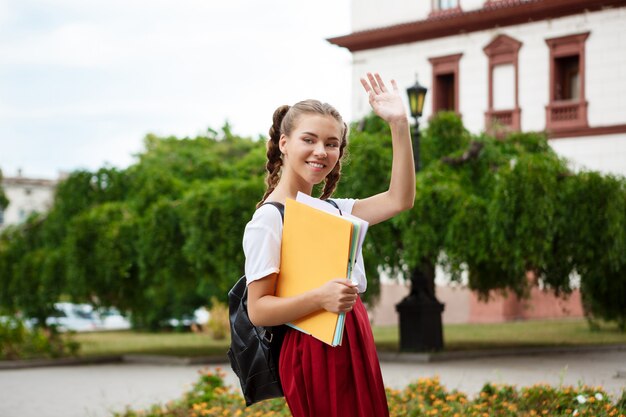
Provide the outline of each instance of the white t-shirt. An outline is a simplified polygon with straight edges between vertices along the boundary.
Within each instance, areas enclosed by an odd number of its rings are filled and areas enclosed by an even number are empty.
[[[257,209],[252,218],[246,226],[243,238],[243,246],[245,257],[245,272],[247,283],[263,278],[273,273],[278,273],[280,269],[281,244],[283,225],[279,210],[271,204],[266,204]],[[365,292],[367,285],[362,253],[359,253],[352,277],[353,282],[357,283],[359,293]],[[355,199],[332,199],[342,212],[350,214],[356,201]]]

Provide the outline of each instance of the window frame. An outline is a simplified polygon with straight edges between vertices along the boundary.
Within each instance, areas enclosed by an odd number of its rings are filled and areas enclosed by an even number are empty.
[[[549,103],[545,106],[546,112],[546,130],[551,131],[585,128],[589,127],[587,114],[588,102],[586,99],[585,84],[586,61],[585,54],[585,44],[591,32],[582,33],[546,39],[545,41],[549,49]],[[566,100],[556,98],[557,94],[557,59],[569,57],[578,55],[579,70],[578,74],[579,78],[579,98]]]
[[[459,110],[460,105],[459,100],[459,91],[460,79],[459,62],[464,53],[460,53],[438,57],[433,57],[428,59],[432,66],[432,81],[431,83],[433,91],[432,96],[432,117],[438,112],[439,103],[441,102],[441,93],[437,88],[437,76],[446,75],[450,74],[454,75],[454,107],[453,111],[462,118],[462,116]]]
[[[495,121],[506,130],[513,131],[521,131],[521,110],[519,106],[519,51],[523,43],[505,34],[500,34],[482,49],[488,57],[488,108],[485,114],[485,130],[492,131],[495,127]],[[514,107],[510,109],[494,109],[494,87],[493,74],[495,67],[500,65],[512,65],[514,69]]]

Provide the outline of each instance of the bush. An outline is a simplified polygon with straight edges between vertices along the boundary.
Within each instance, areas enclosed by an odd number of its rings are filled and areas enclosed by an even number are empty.
[[[450,417],[518,417],[546,416],[555,417],[595,416],[600,417],[626,417],[626,390],[614,405],[609,395],[600,388],[581,386],[577,388],[569,386],[557,388],[545,385],[536,385],[518,390],[514,386],[486,384],[474,399],[470,400],[466,394],[456,391],[448,392],[436,378],[423,378],[409,385],[403,390],[386,389],[391,417],[402,417],[406,416],[419,417],[435,416]],[[230,387],[224,387],[222,371],[217,368],[216,372],[201,371],[199,380],[181,400],[171,402],[163,406],[157,404],[148,410],[142,411],[128,410],[121,414],[115,414],[116,417],[195,417],[207,416],[236,417],[287,416],[291,415],[284,399],[272,399],[246,408],[245,403],[238,391]]]
[[[0,360],[8,360],[38,358],[54,358],[71,355],[73,356],[77,355],[80,345],[68,335],[62,337],[54,327],[46,329],[37,328],[33,329],[26,327],[23,321],[13,317],[3,318],[0,322]]]
[[[228,305],[217,300],[217,297],[212,297],[211,300],[210,318],[207,324],[207,331],[214,340],[224,340],[230,331],[229,322],[229,314]]]

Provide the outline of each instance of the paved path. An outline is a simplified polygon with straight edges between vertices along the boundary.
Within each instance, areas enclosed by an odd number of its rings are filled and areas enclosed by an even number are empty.
[[[121,411],[128,405],[139,408],[177,398],[196,380],[199,366],[174,366],[135,364],[116,364],[110,365],[70,366],[0,371],[0,417],[110,417],[113,411]],[[450,389],[457,389],[472,395],[479,391],[485,382],[507,383],[524,386],[542,382],[556,385],[560,383],[576,385],[580,382],[591,386],[602,385],[610,394],[617,395],[626,387],[626,377],[615,378],[619,371],[626,371],[626,350],[589,353],[530,355],[525,356],[471,359],[432,363],[382,363],[384,383],[392,388],[401,388],[417,378],[439,375],[443,384]],[[235,375],[228,371],[226,379],[227,384],[236,384]],[[221,368],[231,371],[225,363]]]

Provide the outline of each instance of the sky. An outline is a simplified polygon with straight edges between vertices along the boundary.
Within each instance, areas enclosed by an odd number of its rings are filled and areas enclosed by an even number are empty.
[[[311,2],[280,0],[249,1],[239,0],[0,0],[0,168],[5,176],[16,176],[19,168],[24,176],[38,178],[57,178],[59,173],[82,169],[94,170],[106,165],[124,168],[135,161],[134,155],[142,151],[145,134],[194,136],[212,128],[218,130],[228,120],[235,134],[256,137],[267,132],[275,107],[309,98],[316,98],[334,105],[350,121],[351,56],[348,51],[328,43],[325,38],[350,33],[349,0],[318,0]]]

